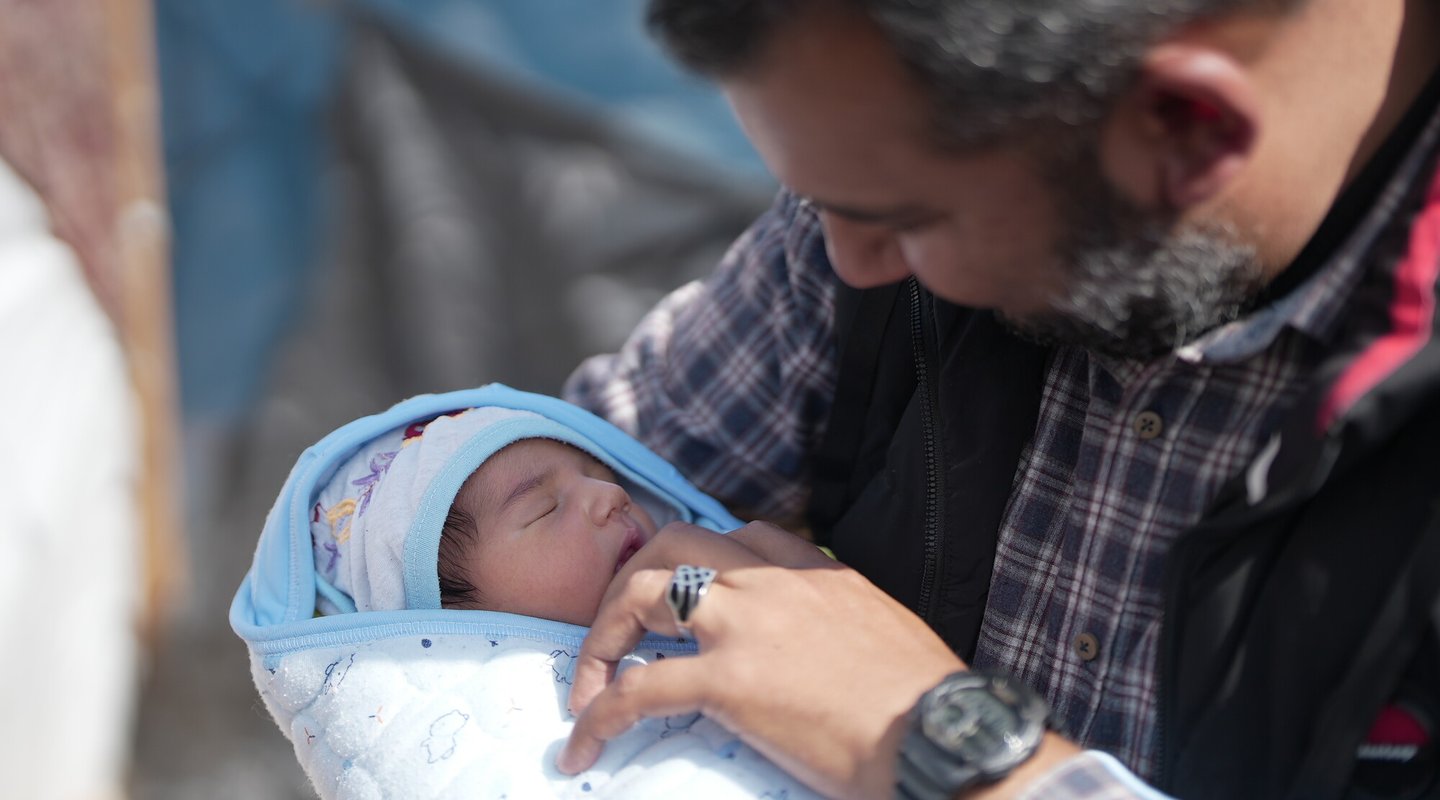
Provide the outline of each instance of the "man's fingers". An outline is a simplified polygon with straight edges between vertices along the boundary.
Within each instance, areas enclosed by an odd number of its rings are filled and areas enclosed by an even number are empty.
[[[663,598],[676,568],[685,563],[717,569],[717,582],[723,582],[726,572],[746,567],[765,564],[762,559],[742,545],[714,532],[683,523],[676,523],[667,526],[623,567],[609,586],[578,656],[569,703],[571,713],[583,712],[592,698],[603,689],[613,675],[618,662],[634,649],[647,630],[669,635],[678,635],[672,613]],[[698,637],[704,626],[703,601],[689,625]]]
[[[726,535],[728,539],[738,542],[770,563],[792,569],[835,568],[841,566],[817,547],[799,536],[772,524],[764,522],[753,522]]]
[[[572,684],[567,703],[567,710],[573,715],[578,715],[585,711],[594,697],[610,683],[618,667],[618,662],[592,657],[585,657],[581,655],[576,661],[572,677]]]
[[[746,545],[756,540],[763,551],[781,553],[787,561],[805,561],[810,557],[795,545],[815,549],[800,539],[788,543],[780,538],[792,536],[776,528],[747,534],[735,539],[682,522],[666,526],[620,570],[605,594],[595,620],[577,658],[569,704],[570,712],[582,715],[612,680],[620,660],[630,653],[647,631],[678,636],[673,615],[664,598],[675,569],[682,564],[714,568],[719,573],[710,591],[722,590],[727,575],[741,569],[770,564],[762,554]],[[688,625],[697,638],[704,641],[708,627],[724,610],[709,594],[696,606]]]
[[[648,629],[658,630],[666,622],[663,614],[656,619],[656,604],[663,604],[663,594],[673,572],[663,569],[630,570],[631,565],[627,564],[625,569],[607,591],[591,630],[584,640],[576,661],[568,709],[575,714],[583,712],[592,700],[610,681],[620,660],[630,653]],[[632,562],[640,558],[639,553]]]
[[[593,765],[607,741],[625,732],[642,718],[665,716],[703,710],[704,692],[707,686],[706,668],[698,658],[674,658],[628,669],[603,692],[597,695],[577,720],[568,740],[557,759],[557,768],[567,774],[577,774]]]
[[[690,564],[723,570],[758,564],[765,560],[763,554],[745,545],[745,541],[734,537],[735,533],[721,534],[689,523],[675,522],[667,525],[632,559],[631,563],[645,555],[647,566],[663,567],[671,571],[681,564]]]
[[[651,569],[635,573],[621,586],[613,586],[577,656],[568,708],[574,715],[584,712],[592,699],[603,690],[613,677],[618,663],[630,653],[647,631],[679,636],[673,613],[663,599],[674,571]],[[697,639],[703,638],[707,626],[715,624],[713,618],[723,612],[725,588],[718,577],[702,600],[695,606],[688,623]]]

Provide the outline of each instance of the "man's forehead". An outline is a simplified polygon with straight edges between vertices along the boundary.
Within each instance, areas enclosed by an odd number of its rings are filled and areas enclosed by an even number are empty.
[[[811,199],[816,205],[854,219],[891,218],[912,212],[919,193],[911,183],[923,180],[934,162],[953,155],[941,148],[929,98],[872,23],[852,21],[804,29],[803,39],[794,45],[778,46],[751,70],[721,80],[722,87],[746,133],[776,179],[800,195]]]

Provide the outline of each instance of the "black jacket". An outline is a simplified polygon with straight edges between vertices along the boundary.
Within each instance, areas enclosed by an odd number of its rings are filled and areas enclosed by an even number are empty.
[[[1333,354],[1281,428],[1261,498],[1238,474],[1169,554],[1160,665],[1161,788],[1185,798],[1419,797],[1440,795],[1435,737],[1440,736],[1440,387],[1440,336],[1436,336],[1436,277],[1440,270],[1440,186],[1439,181],[1404,207],[1346,317],[1354,347]],[[1010,335],[987,313],[959,308],[935,299],[912,282],[897,287],[841,294],[837,316],[841,355],[839,388],[824,442],[815,455],[811,522],[819,540],[926,619],[963,658],[972,657],[987,595],[998,530],[1021,451],[1035,427],[1047,353]]]

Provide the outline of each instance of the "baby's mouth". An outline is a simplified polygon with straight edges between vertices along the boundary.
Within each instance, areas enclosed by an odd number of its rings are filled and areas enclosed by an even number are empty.
[[[623,567],[645,543],[644,537],[638,529],[634,527],[627,528],[627,534],[618,557],[614,572],[618,573]]]

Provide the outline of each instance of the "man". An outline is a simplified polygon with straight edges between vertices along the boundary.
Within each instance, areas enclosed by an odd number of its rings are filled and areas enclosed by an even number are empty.
[[[724,539],[670,527],[618,574],[582,652],[570,704],[581,716],[559,763],[568,772],[586,768],[606,740],[642,717],[702,709],[827,795],[863,797],[1146,796],[1137,779],[1184,797],[1424,796],[1437,790],[1440,497],[1440,348],[1433,336],[1440,253],[1440,4],[1429,0],[1039,0],[1003,3],[658,0],[650,19],[682,61],[719,80],[758,151],[787,189],[705,284],[680,290],[655,311],[618,356],[589,362],[572,379],[567,394],[639,435],[710,492],[770,517],[807,516],[847,569],[770,526],[752,525]],[[694,632],[702,655],[612,677],[616,661],[645,630]],[[712,583],[680,584],[683,563],[716,569]]]

